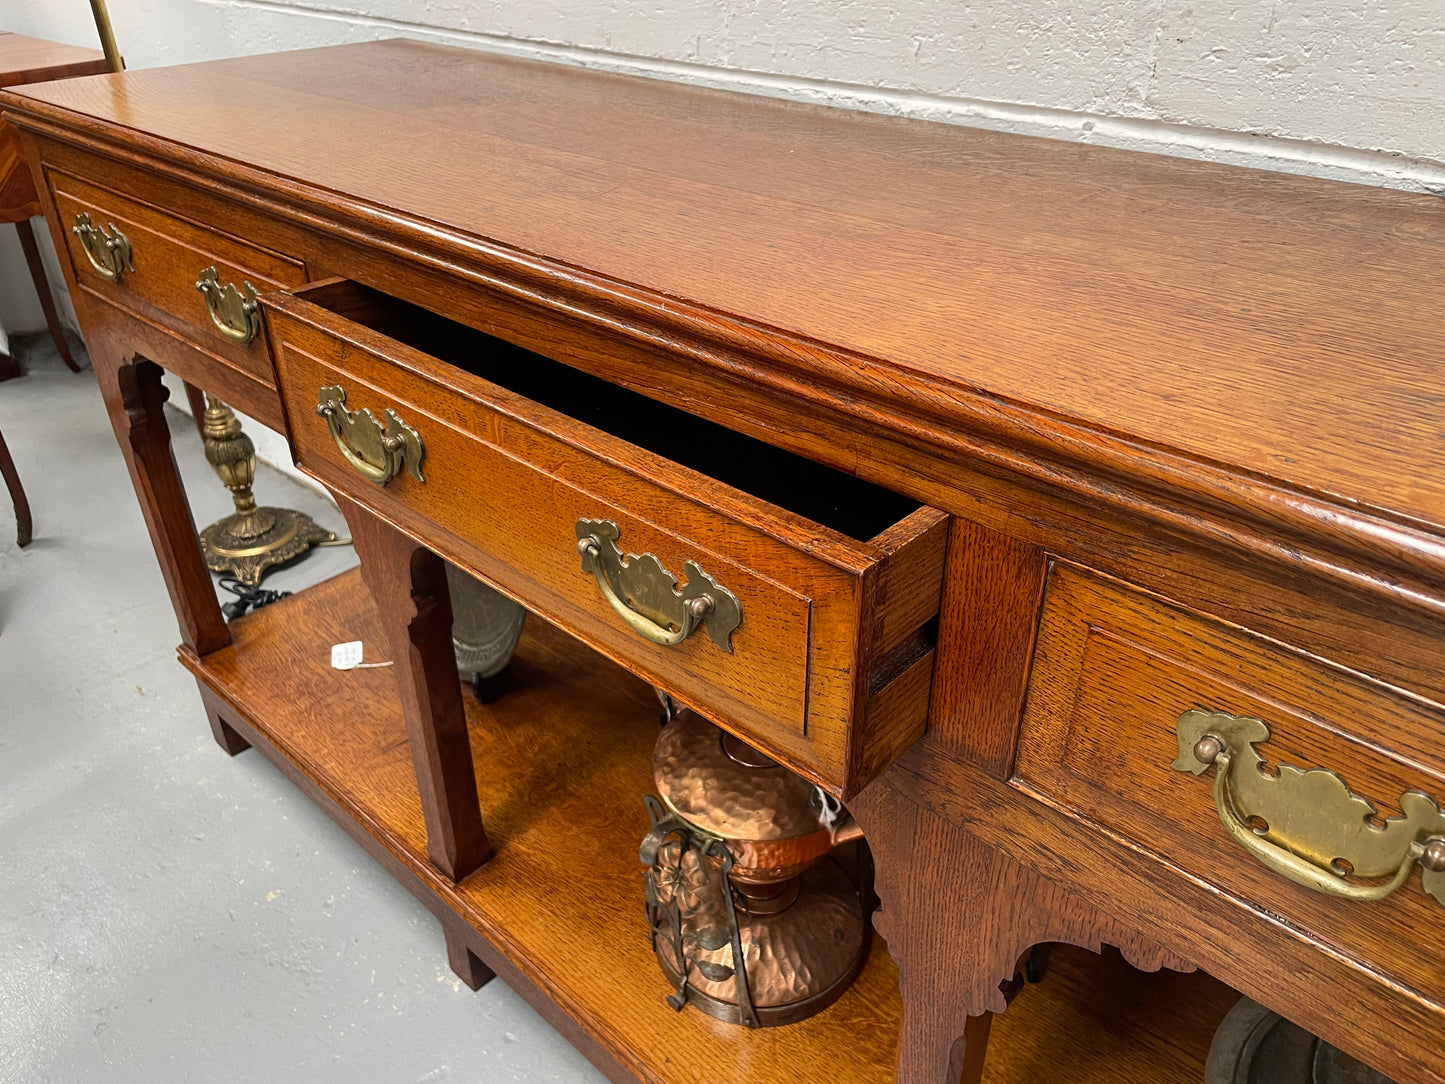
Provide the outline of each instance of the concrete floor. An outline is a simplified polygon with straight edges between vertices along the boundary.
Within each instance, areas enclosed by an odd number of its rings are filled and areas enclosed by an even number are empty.
[[[448,970],[440,928],[425,910],[256,752],[226,758],[209,735],[194,682],[176,661],[177,627],[132,489],[92,375],[66,372],[47,341],[29,341],[25,377],[0,384],[0,422],[35,510],[36,540],[20,551],[0,486],[0,1084],[168,1082],[307,1082],[600,1081],[604,1078],[499,980],[472,994]],[[171,413],[176,452],[200,524],[230,511],[229,498],[206,466],[191,419]],[[263,466],[255,487],[262,502],[301,508],[344,535],[345,522],[323,498]],[[353,564],[348,547],[317,551],[294,568],[269,575],[266,586],[295,589]]]

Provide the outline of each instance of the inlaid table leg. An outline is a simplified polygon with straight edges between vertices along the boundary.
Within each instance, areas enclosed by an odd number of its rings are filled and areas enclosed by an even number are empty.
[[[462,880],[493,856],[482,821],[461,690],[451,638],[452,612],[444,560],[339,493],[334,496],[349,525],[363,575],[377,607],[395,666],[426,826],[428,857],[438,870],[456,882]]]
[[[72,356],[68,346],[31,224],[27,219],[15,223],[16,228],[34,286],[40,301],[50,335],[62,359],[72,372],[81,372],[80,368]]]

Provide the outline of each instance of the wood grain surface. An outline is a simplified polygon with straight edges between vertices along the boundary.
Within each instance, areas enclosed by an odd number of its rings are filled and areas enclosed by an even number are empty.
[[[654,710],[646,685],[540,626],[525,641],[510,699],[464,710],[494,860],[457,887],[428,859],[395,679],[328,671],[325,644],[383,635],[350,578],[248,617],[234,644],[217,611],[167,445],[156,364],[235,391],[283,421],[270,381],[66,270],[186,639],[181,656],[211,687],[206,709],[224,749],[256,743],[449,923],[449,958],[469,982],[501,974],[616,1078],[715,1080],[720,1065],[748,1078],[887,1079],[895,1046],[906,1084],[982,1071],[986,1012],[1030,942],[1114,943],[1142,967],[1199,965],[1404,1081],[1445,1081],[1439,1033],[1437,925],[1407,901],[1355,923],[1238,862],[1174,812],[1207,812],[1197,779],[1154,779],[1145,753],[1113,741],[1113,712],[1132,720],[1162,698],[1240,699],[1279,724],[1288,755],[1394,790],[1439,766],[1435,703],[1445,702],[1444,300],[1433,285],[1445,245],[1445,202],[1422,196],[789,104],[398,41],[229,61],[0,93],[33,165],[104,187],[304,265],[313,279],[335,273],[674,407],[876,483],[954,516],[936,663],[892,617],[916,618],[867,547],[781,513],[761,532],[726,485],[710,521],[849,570],[889,661],[850,654],[855,690],[878,673],[920,700],[935,669],[934,728],[853,803],[876,849],[881,916],[910,1006],[897,1040],[898,1002],[882,949],[843,1003],[795,1030],[744,1038],[645,998],[652,962],[623,929],[638,872],[631,864]],[[1081,564],[1162,595],[1141,607],[1084,591],[1064,622],[1051,610],[1035,657],[1035,617],[1049,561]],[[655,512],[681,472],[614,446],[618,501]],[[482,549],[399,501],[392,525],[487,575]],[[389,395],[405,368],[355,349],[332,368]],[[1173,1039],[1120,1042],[1143,1053],[1100,1079],[1142,1080]],[[427,421],[482,433],[461,396]],[[417,674],[439,676],[444,637],[428,628]],[[456,392],[469,374],[448,363],[427,378]],[[51,189],[41,184],[56,244],[68,242]],[[555,451],[548,469],[573,478],[577,461]],[[1022,707],[1027,750],[1013,774]]]
[[[339,494],[336,503],[346,518],[385,637],[383,644],[393,664],[424,819],[427,856],[438,871],[454,881],[462,881],[494,854],[481,818],[464,706],[452,641],[453,614],[444,560]]]
[[[1216,461],[1179,455],[1054,414],[951,386],[732,314],[720,313],[354,199],[30,99],[8,99],[34,159],[75,176],[92,176],[204,221],[224,222],[236,235],[305,261],[314,277],[336,271],[584,371],[895,490],[1033,546],[1085,563],[1429,696],[1445,700],[1445,553],[1437,527],[1373,510],[1358,501],[1316,494],[1240,470],[1222,444]],[[214,366],[256,417],[279,414],[274,397],[212,356],[199,361],[173,337],[136,327],[133,334],[180,373]],[[1253,184],[1256,174],[1210,168],[1220,187]],[[1276,210],[1281,221],[1299,217],[1290,207],[1316,190],[1308,184]],[[1321,263],[1348,232],[1316,236]],[[1160,166],[1157,159],[1136,155],[1141,178]],[[56,243],[67,243],[50,209]]]
[[[1140,593],[1059,564],[1050,577],[1014,772],[1020,781],[1162,856],[1167,863],[1277,914],[1329,950],[1380,971],[1445,1020],[1445,968],[1416,935],[1445,921],[1445,910],[1423,890],[1417,873],[1386,899],[1371,903],[1337,899],[1294,884],[1261,864],[1228,835],[1215,809],[1212,772],[1200,777],[1171,769],[1178,750],[1174,723],[1185,711],[1197,709],[1263,719],[1272,733],[1257,749],[1270,764],[1335,771],[1383,817],[1399,817],[1401,794],[1420,789],[1445,804],[1445,753],[1439,740],[1445,717],[1408,697],[1158,602]]]
[[[6,31],[0,31],[0,87],[57,80],[104,73],[107,69],[105,58],[99,50],[48,41]]]
[[[37,39],[0,30],[0,88],[102,73],[108,70],[106,62],[101,52]],[[40,213],[41,209],[31,172],[22,155],[17,131],[0,118],[0,222],[20,222]]]
[[[351,296],[341,283],[267,299],[267,329],[299,466],[322,483],[396,524],[832,792],[851,797],[924,732],[931,674],[931,645],[920,630],[937,612],[948,516],[735,434],[713,433],[697,420],[524,353],[466,328],[424,318],[368,321],[395,331],[396,339],[302,297],[341,291],[346,299],[331,303],[359,318],[361,304],[396,305],[391,300]],[[702,630],[675,646],[651,644],[619,618],[577,556],[575,525],[583,519],[612,521],[621,528],[617,544],[628,554],[653,554],[681,585],[691,560],[739,599],[743,618],[724,651]],[[423,435],[425,482],[404,474],[382,486],[355,474],[316,410],[318,388],[344,386],[347,410],[394,411]],[[587,423],[512,390],[516,385],[551,402],[571,382],[585,382],[567,405]],[[805,511],[853,525],[859,539],[805,517]],[[587,406],[629,396],[596,415]],[[654,423],[632,400],[665,416]],[[835,490],[836,500],[818,501],[819,491]]]
[[[1445,204],[1419,195],[773,101],[408,42],[381,42],[91,78],[21,94],[531,254],[829,344],[871,359],[874,380],[897,368],[966,397],[982,396],[1074,419],[1148,448],[1169,449],[1438,526],[1445,513],[1445,442],[1435,401],[1445,388],[1438,365],[1445,301],[1428,285],[1445,249]]]
[[[97,340],[91,344],[93,365],[110,420],[128,468],[180,628],[184,648],[203,656],[232,642],[230,631],[220,612],[214,588],[199,545],[197,530],[173,453],[164,408],[169,392],[162,382],[162,368],[148,360],[111,351],[117,345],[111,340]]]
[[[937,668],[947,678],[934,684],[929,722],[933,742],[961,751],[1000,780],[1011,775],[1018,727],[1033,655],[1033,638],[1046,575],[1046,557],[1040,549],[958,517],[952,521],[940,622]]]
[[[1106,947],[1098,954],[1070,945],[1051,946],[1043,983],[1025,986],[1007,1011],[992,1018],[983,1084],[1039,1084],[1057,1081],[1105,1084],[1164,1084],[1176,1081],[1202,1084],[1203,1066],[1214,1031],[1240,995],[1200,972],[1184,974],[1166,969],[1145,973],[1132,967],[1116,949]]]
[[[61,256],[69,261],[76,280],[115,304],[164,324],[214,354],[218,354],[259,381],[272,381],[272,366],[263,341],[242,344],[229,339],[218,330],[195,283],[203,270],[216,267],[221,285],[251,283],[259,293],[302,285],[307,277],[303,264],[226,234],[223,223],[197,223],[84,180],[55,172],[50,175],[50,189],[66,242]],[[118,281],[105,280],[92,266],[78,237],[71,228],[82,213],[96,226],[111,231],[120,230],[130,243],[133,269],[123,270]]]
[[[660,1084],[789,1080],[798,1084],[880,1084],[892,1080],[901,1009],[895,968],[881,939],[857,984],[831,1009],[799,1025],[749,1032],[689,1010],[677,1014],[662,1001],[669,989],[652,957],[642,912],[642,878],[635,847],[649,825],[640,797],[652,790],[650,758],[658,727],[651,688],[547,624],[531,619],[498,701],[483,706],[469,696],[465,702],[482,811],[498,855],[458,886],[440,876],[425,856],[425,832],[394,678],[388,669],[332,671],[329,644],[359,638],[377,658],[387,642],[359,572],[353,571],[240,619],[235,644],[202,660],[182,649],[182,661],[228,705],[225,714],[372,849],[407,883],[482,938],[468,943],[525,995],[541,990],[565,1015],[553,1018],[588,1052],[617,1080],[636,1078]],[[996,1026],[984,1079],[991,1084],[1036,1084],[1041,1065],[1054,1064],[1048,1079],[1065,1084],[1197,1084],[1211,1029],[1235,995],[1206,977],[1142,975],[1109,956],[1059,950],[1045,982],[1027,988]],[[1093,1036],[1098,1019],[1112,1016],[1104,1037]]]
[[[1415,1040],[1441,1031],[1441,1007],[1412,989],[1386,979],[1379,969],[1330,950],[1269,906],[1227,891],[1170,863],[1150,844],[1125,835],[1017,780],[1001,781],[925,738],[849,807],[877,840],[879,891],[885,907],[876,919],[904,973],[905,1002],[927,1006],[919,1049],[933,1065],[949,1050],[945,1037],[963,1035],[963,1014],[988,1009],[995,986],[1026,946],[1040,940],[1115,944],[1137,963],[1130,944],[1150,943],[1197,966],[1402,1083],[1445,1084],[1445,1059],[1436,1045]],[[907,818],[890,825],[910,805],[932,826],[926,834]],[[1414,929],[1415,944],[1432,945],[1434,924]],[[925,939],[921,945],[895,935],[894,920]],[[988,883],[983,905],[968,909],[981,881]],[[910,959],[919,976],[916,993],[909,990]],[[900,1078],[938,1084],[937,1074]],[[892,788],[902,794],[901,803],[885,799]]]

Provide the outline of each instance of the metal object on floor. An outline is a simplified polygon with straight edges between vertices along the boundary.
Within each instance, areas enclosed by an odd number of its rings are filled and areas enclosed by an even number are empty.
[[[199,542],[207,565],[214,572],[233,574],[241,583],[256,586],[268,568],[286,563],[306,553],[313,545],[337,541],[334,533],[318,526],[309,515],[288,509],[257,506],[252,490],[255,470],[255,448],[230,407],[208,394],[202,428],[205,457],[231,493],[236,512],[202,529]]]
[[[447,575],[453,614],[452,639],[458,671],[470,677],[479,699],[488,700],[486,683],[497,676],[508,664],[520,639],[528,612],[520,605],[470,574],[448,564]]]
[[[869,949],[868,902],[871,898],[871,860],[859,829],[841,806],[803,779],[690,711],[683,710],[665,726],[654,749],[654,776],[662,800],[647,798],[652,825],[638,855],[649,868],[645,877],[646,911],[657,961],[674,992],[667,1001],[679,1011],[688,1003],[719,1019],[752,1027],[778,1026],[802,1020],[825,1009],[845,991],[861,969]]]
[[[1392,1084],[1390,1079],[1250,999],[1242,998],[1223,1020],[1214,1038],[1206,1061],[1205,1084]]]

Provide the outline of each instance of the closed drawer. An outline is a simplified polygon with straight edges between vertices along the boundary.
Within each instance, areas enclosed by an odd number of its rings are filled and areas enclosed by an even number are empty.
[[[1437,1006],[1445,997],[1445,874],[1427,867],[1445,864],[1445,821],[1431,797],[1445,798],[1445,722],[1432,704],[1064,565],[1051,570],[1014,775],[1049,800],[1081,812],[1119,838],[1255,907],[1261,930],[1200,929],[1200,937],[1254,944],[1264,925],[1316,943],[1410,988]]]
[[[67,241],[67,251],[77,282],[117,305],[142,314],[183,335],[270,386],[274,383],[266,347],[259,333],[259,314],[249,321],[241,309],[249,307],[248,282],[258,294],[299,285],[307,280],[303,263],[62,173],[51,173],[50,182]],[[205,295],[196,287],[201,274],[209,268],[215,268],[217,316],[213,317]],[[86,223],[90,228],[90,250],[85,241]]]
[[[851,796],[922,734],[925,726],[947,525],[944,514],[349,282],[338,280],[263,299],[279,383],[299,465],[501,587],[527,605],[841,797]],[[398,439],[396,475],[378,485],[378,428],[360,410],[387,421],[393,437],[412,427],[421,444]],[[332,403],[329,419],[318,416],[318,395]],[[408,468],[421,445],[425,456],[417,474]]]

